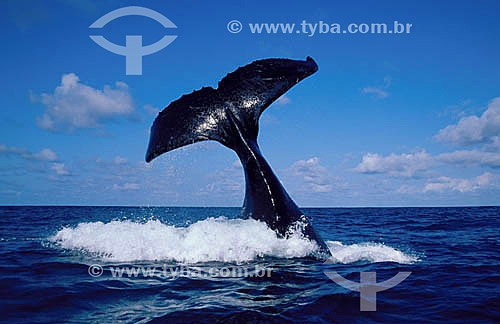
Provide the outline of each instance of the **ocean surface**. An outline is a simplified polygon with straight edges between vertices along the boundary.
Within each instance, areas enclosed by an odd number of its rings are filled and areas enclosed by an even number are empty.
[[[442,208],[333,208],[303,209],[332,251],[333,258],[328,261],[315,253],[316,246],[296,233],[288,239],[280,239],[261,222],[239,219],[240,208],[49,207],[0,207],[0,323],[82,323],[123,321],[130,323],[267,323],[272,322],[323,323],[500,323],[500,207]],[[360,272],[376,272],[377,282],[388,280],[401,272],[411,272],[410,276],[398,285],[376,294],[376,311],[360,311],[360,292],[346,289],[330,279],[325,273],[335,272],[352,282],[360,282]]]

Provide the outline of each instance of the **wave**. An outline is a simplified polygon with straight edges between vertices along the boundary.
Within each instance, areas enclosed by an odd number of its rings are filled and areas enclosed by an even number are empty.
[[[171,260],[190,263],[211,261],[238,262],[250,261],[256,258],[268,255],[287,258],[307,256],[317,249],[317,245],[305,238],[299,233],[292,234],[288,239],[279,238],[265,223],[251,219],[227,219],[223,217],[205,219],[185,227],[179,227],[164,224],[157,220],[151,220],[145,223],[141,223],[129,221],[114,221],[107,223],[98,222],[78,224],[75,228],[64,228],[49,239],[63,248],[84,250],[104,259],[115,261],[157,260]]]
[[[344,245],[340,242],[336,241],[327,241],[326,243],[332,254],[333,263],[338,263],[347,264],[362,261],[373,263],[380,262],[396,262],[402,264],[408,264],[416,262],[419,260],[416,256],[405,253],[389,246],[387,246],[381,243],[361,243],[348,245]]]
[[[48,239],[61,248],[81,251],[107,261],[146,261],[167,260],[188,263],[215,261],[240,263],[250,261],[260,257],[270,256],[282,258],[306,257],[318,251],[318,245],[304,237],[300,231],[293,233],[287,238],[281,238],[264,223],[253,219],[228,219],[224,217],[204,219],[185,227],[164,224],[156,219],[143,223],[127,220],[121,221],[80,223],[75,227],[65,227]],[[412,257],[390,247],[380,244],[356,244],[345,246],[340,242],[328,241],[327,243],[332,253],[334,262],[349,263],[359,261],[379,262],[386,261],[409,263],[414,261]]]

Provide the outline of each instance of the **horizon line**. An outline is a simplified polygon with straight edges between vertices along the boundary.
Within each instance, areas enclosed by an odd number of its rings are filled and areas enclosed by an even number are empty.
[[[139,208],[242,208],[242,206],[188,206],[174,205],[170,206],[162,205],[92,205],[62,204],[63,205],[37,204],[33,205],[27,204],[21,204],[17,205],[0,205],[0,208],[5,207],[116,207]],[[461,208],[496,207],[500,207],[500,205],[433,205],[435,206],[427,205],[416,206],[414,205],[410,205],[408,206],[301,206],[298,208],[313,209],[330,209],[353,208]]]

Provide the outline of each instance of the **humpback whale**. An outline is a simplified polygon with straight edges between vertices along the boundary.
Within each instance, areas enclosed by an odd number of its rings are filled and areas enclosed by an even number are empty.
[[[186,145],[205,140],[214,140],[235,151],[241,161],[244,171],[246,186],[242,215],[264,222],[281,237],[287,237],[292,231],[301,230],[304,235],[318,244],[320,253],[330,255],[329,248],[313,228],[308,218],[303,214],[284,188],[261,153],[257,141],[259,125],[259,118],[265,109],[297,83],[316,72],[319,67],[311,57],[307,57],[305,61],[285,59],[267,59],[255,61],[225,76],[218,84],[217,90],[207,86],[186,95],[168,105],[156,118],[151,129],[149,144],[146,155],[146,162],[149,162],[161,154]]]

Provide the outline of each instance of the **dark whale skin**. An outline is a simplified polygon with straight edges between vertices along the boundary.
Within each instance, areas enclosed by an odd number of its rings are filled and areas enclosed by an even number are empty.
[[[318,244],[320,253],[329,256],[330,252],[326,244],[312,227],[308,218],[303,214],[284,188],[261,153],[257,141],[260,115],[268,106],[301,80],[315,73],[318,69],[316,62],[308,56],[305,61],[285,59],[267,59],[255,61],[229,74],[220,81],[217,89],[206,87],[184,96],[168,105],[156,118],[151,129],[150,139],[146,157],[147,162],[164,153],[186,145],[205,140],[215,140],[236,152],[241,161],[244,171],[246,183],[245,199],[242,211],[243,217],[250,217],[264,222],[281,236],[286,238],[292,231],[301,230],[304,235]]]

